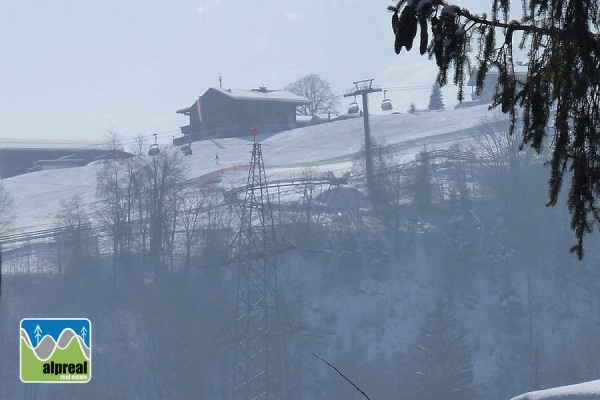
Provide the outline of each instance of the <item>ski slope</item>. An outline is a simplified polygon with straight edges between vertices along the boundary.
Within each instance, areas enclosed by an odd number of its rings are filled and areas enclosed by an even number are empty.
[[[332,171],[338,176],[352,168],[358,154],[364,146],[363,118],[353,118],[267,135],[259,135],[258,140],[263,144],[262,151],[268,179],[278,179],[301,175],[308,167],[316,172]],[[102,165],[92,163],[82,167],[40,171],[4,179],[3,183],[15,199],[15,222],[8,233],[18,233],[49,228],[53,227],[62,202],[77,194],[88,207],[88,211],[93,211],[96,203],[96,176]],[[493,115],[486,105],[453,110],[400,114],[370,115],[370,129],[373,142],[382,144],[386,150],[395,152],[409,160],[425,146],[429,149],[443,149],[458,141],[467,140],[478,132],[482,119]],[[189,179],[236,166],[246,165],[250,159],[252,136],[245,138],[231,138],[210,140],[192,143],[193,155],[185,157]],[[231,187],[243,185],[247,174],[241,171],[222,175],[224,185]],[[218,164],[214,156],[219,155]]]

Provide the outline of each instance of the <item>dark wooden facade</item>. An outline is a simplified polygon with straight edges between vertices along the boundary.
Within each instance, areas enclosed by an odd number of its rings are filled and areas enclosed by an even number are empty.
[[[174,144],[180,144],[210,138],[239,137],[248,136],[251,128],[256,128],[262,133],[276,133],[296,127],[296,107],[309,101],[301,97],[284,91],[272,91],[263,87],[252,90],[230,90],[209,88],[192,106],[176,111],[190,117],[190,124],[180,128],[184,136],[174,140]]]
[[[16,147],[11,148],[7,147],[0,147],[0,178],[6,178],[42,169],[42,163],[37,161],[47,161],[47,164],[55,164],[54,168],[63,165],[63,167],[78,165],[84,165],[95,160],[110,158],[125,158],[132,155],[121,150],[116,151],[106,148],[46,148]]]

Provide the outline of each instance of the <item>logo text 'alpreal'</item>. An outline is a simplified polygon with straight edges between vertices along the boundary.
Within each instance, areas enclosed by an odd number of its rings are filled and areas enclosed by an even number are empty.
[[[20,370],[21,381],[31,383],[88,383],[91,378],[91,322],[84,318],[72,318],[68,319],[48,318],[38,319],[29,318],[21,320],[20,331],[20,353],[21,357]]]

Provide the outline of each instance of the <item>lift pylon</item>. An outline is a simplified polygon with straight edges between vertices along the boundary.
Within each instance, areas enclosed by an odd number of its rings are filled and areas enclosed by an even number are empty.
[[[280,242],[276,235],[263,162],[261,144],[254,142],[241,217],[240,229],[234,242],[238,266],[236,316],[236,345],[234,357],[233,400],[251,400],[255,399],[278,400],[283,398],[281,394],[282,349],[280,330],[279,297],[277,283],[276,256],[282,252]]]

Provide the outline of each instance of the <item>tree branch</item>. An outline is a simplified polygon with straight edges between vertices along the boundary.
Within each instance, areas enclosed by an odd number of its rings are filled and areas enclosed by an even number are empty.
[[[472,14],[465,8],[461,8],[458,6],[453,6],[442,0],[433,0],[432,2],[434,6],[450,6],[454,8],[456,13],[470,21],[478,24],[500,28],[503,28],[515,30],[520,30],[530,32],[552,35],[559,33],[561,30],[538,27],[534,25],[525,25],[515,20],[508,22],[504,22],[497,20],[491,20],[483,18],[476,14]],[[390,11],[398,12],[405,1],[406,0],[400,0],[395,6],[391,5],[386,8]]]
[[[526,25],[514,20],[508,22],[504,22],[496,20],[490,20],[483,18],[476,14],[472,14],[466,9],[461,9],[456,11],[456,13],[474,23],[494,27],[508,29],[510,32],[518,30],[549,35],[553,35],[559,32],[557,29],[543,28],[533,25]]]
[[[334,366],[324,359],[314,353],[311,354],[325,363],[333,369],[341,376],[347,381],[357,390],[368,400],[371,400],[366,393],[362,390],[356,385],[348,378]]]

